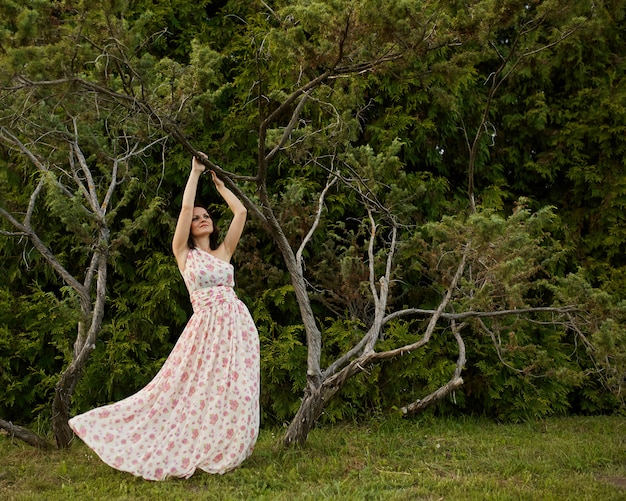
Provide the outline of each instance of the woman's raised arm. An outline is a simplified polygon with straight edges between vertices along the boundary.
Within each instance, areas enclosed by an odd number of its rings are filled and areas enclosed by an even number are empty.
[[[225,261],[229,262],[233,254],[243,232],[247,217],[247,210],[241,201],[225,186],[223,181],[218,178],[214,171],[210,171],[217,190],[229,207],[233,214],[233,218],[231,222],[227,233],[223,241],[215,252],[217,256]]]
[[[185,268],[187,254],[189,249],[187,244],[190,232],[199,177],[206,168],[196,157],[193,157],[191,170],[184,190],[182,204],[175,230],[172,242],[172,250],[177,262],[179,268],[182,272]]]

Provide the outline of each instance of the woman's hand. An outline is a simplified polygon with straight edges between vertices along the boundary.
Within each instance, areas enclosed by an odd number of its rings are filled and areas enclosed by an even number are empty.
[[[224,187],[225,186],[223,181],[217,177],[216,173],[212,170],[210,171],[211,173],[212,179],[218,191],[221,191]]]
[[[192,159],[192,171],[196,171],[200,174],[205,171],[206,167],[203,163],[202,164],[199,158],[194,156]],[[198,152],[201,158],[206,159],[208,159],[207,155],[202,152]]]

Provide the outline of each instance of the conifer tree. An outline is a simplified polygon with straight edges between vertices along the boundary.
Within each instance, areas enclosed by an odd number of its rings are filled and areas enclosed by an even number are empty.
[[[3,196],[3,215],[13,228],[4,232],[27,237],[87,306],[97,335],[104,296],[88,294],[91,276],[104,279],[111,245],[129,243],[126,234],[143,226],[129,223],[116,238],[109,233],[116,216],[111,200],[121,209],[131,203],[132,190],[115,197],[122,163],[133,180],[132,157],[167,142],[175,145],[175,159],[207,151],[208,164],[245,203],[257,229],[240,270],[249,274],[250,293],[265,346],[267,373],[289,380],[269,379],[273,388],[290,388],[273,396],[274,409],[292,417],[284,444],[300,443],[341,390],[377,398],[385,368],[408,359],[406,376],[389,378],[403,413],[412,414],[466,386],[463,374],[490,377],[485,387],[470,383],[473,392],[491,398],[504,388],[516,386],[505,398],[526,402],[512,419],[566,411],[569,396],[592,374],[612,374],[605,382],[619,396],[624,370],[618,359],[598,358],[602,339],[616,341],[623,316],[619,302],[590,286],[570,249],[567,233],[546,197],[518,198],[525,190],[507,186],[507,179],[519,172],[511,139],[502,146],[498,135],[511,118],[509,106],[521,111],[513,87],[563,43],[575,43],[604,5],[556,0],[535,3],[479,1],[458,8],[454,3],[364,0],[355,2],[228,2],[219,14],[203,4],[207,18],[170,38],[162,24],[167,7],[154,3],[154,11],[135,6],[52,12],[62,22],[52,27],[42,21],[45,9],[25,7],[7,33],[2,99],[10,113],[1,122],[5,159],[38,168],[29,186],[30,202],[14,193]],[[39,238],[30,218],[41,192],[47,194],[48,205],[99,267],[97,275],[86,274],[82,285],[55,256],[72,248],[68,243],[55,253]],[[172,191],[182,176],[151,158],[145,161],[149,180],[164,180]],[[69,389],[61,376],[63,413],[77,379],[71,363]],[[60,413],[55,433],[59,446],[68,443]],[[157,197],[145,213],[149,219],[161,210]],[[18,220],[18,203],[34,208]],[[293,385],[304,394],[299,404],[290,394]],[[278,323],[272,308],[289,312]],[[189,21],[189,10],[171,13]],[[575,346],[579,363],[567,358]],[[537,90],[528,112],[537,110]]]

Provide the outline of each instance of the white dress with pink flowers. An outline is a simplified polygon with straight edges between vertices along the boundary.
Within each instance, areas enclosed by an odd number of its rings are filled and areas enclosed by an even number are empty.
[[[194,312],[167,360],[151,382],[135,394],[116,403],[94,409],[71,419],[69,423],[74,432],[108,464],[115,468],[151,480],[162,480],[168,477],[190,477],[197,468],[210,473],[224,473],[237,467],[252,453],[259,431],[259,388],[260,382],[258,333],[248,310],[234,293],[233,266],[197,248],[189,252],[183,277],[189,291]]]

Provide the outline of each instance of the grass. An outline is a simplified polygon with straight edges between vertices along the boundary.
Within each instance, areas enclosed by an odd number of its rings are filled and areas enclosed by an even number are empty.
[[[83,443],[76,443],[69,450],[50,452],[37,451],[9,437],[0,436],[0,499],[13,501],[40,500],[273,500],[282,501],[311,500],[591,500],[626,500],[626,418],[616,416],[556,418],[530,423],[504,425],[477,419],[399,419],[373,420],[365,424],[328,427],[314,429],[304,447],[285,449],[278,445],[282,430],[262,430],[254,454],[236,471],[220,476],[198,472],[189,479],[149,482],[106,466]]]

